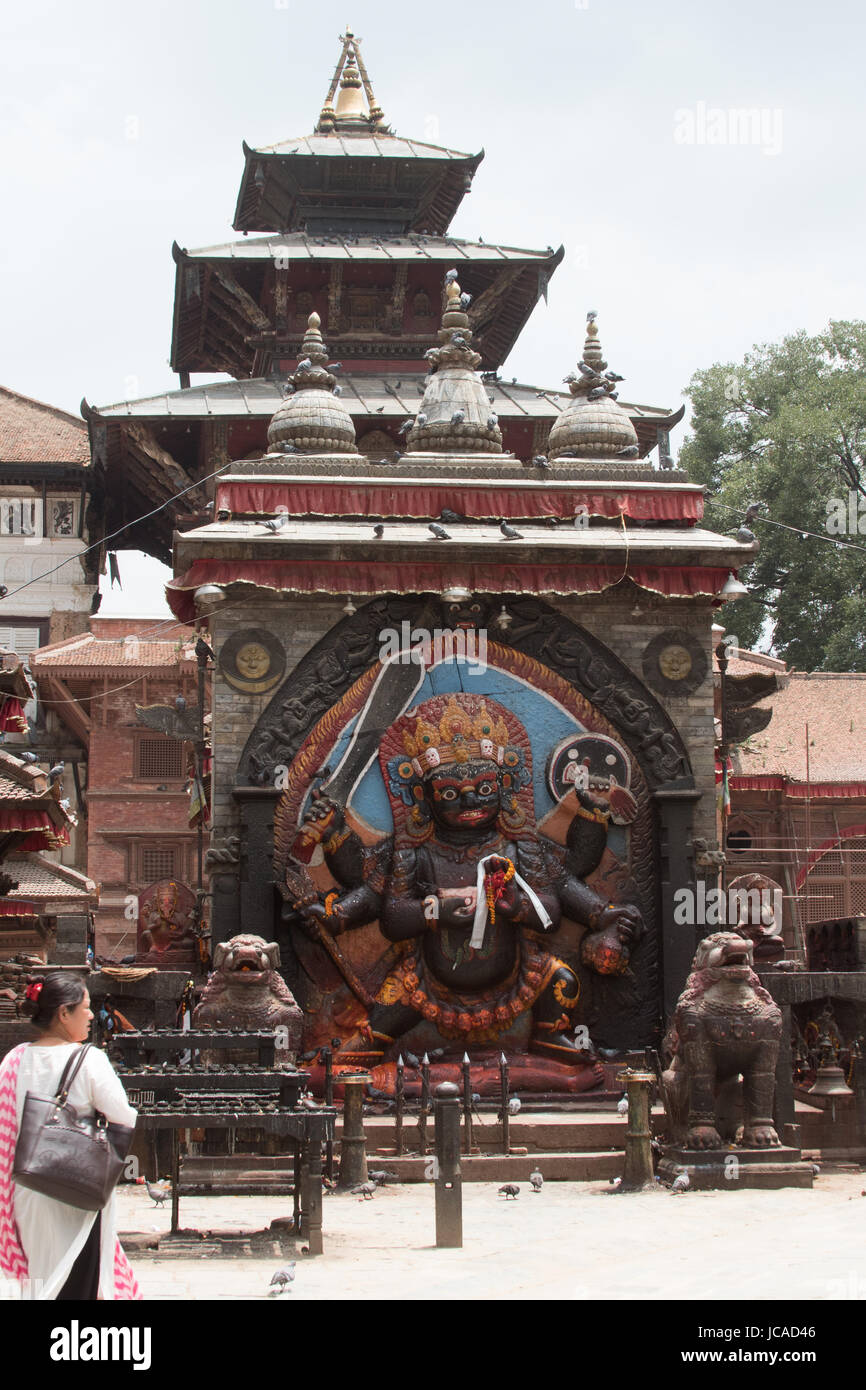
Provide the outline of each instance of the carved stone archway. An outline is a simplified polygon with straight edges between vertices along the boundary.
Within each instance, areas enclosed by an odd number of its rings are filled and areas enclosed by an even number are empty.
[[[699,797],[685,744],[671,718],[643,683],[607,646],[541,599],[507,599],[513,622],[506,635],[497,631],[495,640],[533,657],[573,685],[610,720],[642,769],[657,809],[659,905],[665,1013],[670,1014],[687,975],[695,945],[695,933],[674,925],[674,894],[679,888],[694,887],[692,826],[694,803]],[[275,787],[274,768],[289,765],[311,727],[330,709],[360,675],[378,660],[383,628],[399,629],[404,620],[416,626],[430,610],[429,595],[378,598],[334,626],[287,676],[256,724],[241,755],[233,794],[240,811],[240,872],[214,893],[214,940],[221,940],[238,930],[259,930],[274,920],[273,817],[279,794]],[[499,611],[501,598],[490,602],[491,611]]]

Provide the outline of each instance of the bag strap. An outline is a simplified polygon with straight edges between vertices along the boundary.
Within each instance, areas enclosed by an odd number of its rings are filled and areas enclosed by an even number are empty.
[[[60,1080],[55,1098],[59,1102],[64,1102],[83,1062],[85,1055],[91,1044],[84,1043],[77,1054],[73,1053],[70,1057],[65,1067]]]

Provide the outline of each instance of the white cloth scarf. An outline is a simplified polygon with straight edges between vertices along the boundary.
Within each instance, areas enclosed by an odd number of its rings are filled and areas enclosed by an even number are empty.
[[[483,946],[488,914],[488,906],[484,889],[485,866],[492,861],[503,860],[503,855],[493,854],[484,857],[478,862],[476,885],[476,906],[470,943],[470,948],[477,949]],[[552,920],[538,896],[522,876],[515,869],[514,881],[526,893],[536,912],[544,930],[552,924]]]

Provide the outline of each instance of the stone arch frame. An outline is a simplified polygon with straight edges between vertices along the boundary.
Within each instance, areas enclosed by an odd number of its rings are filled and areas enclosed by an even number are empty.
[[[696,943],[695,934],[674,926],[674,893],[695,885],[692,828],[694,802],[699,799],[686,747],[671,718],[643,683],[604,643],[541,598],[516,599],[510,595],[506,597],[513,622],[507,633],[497,632],[495,640],[533,657],[571,683],[610,720],[640,765],[657,809],[659,828],[658,861],[664,1012],[670,1016],[689,970]],[[285,677],[253,728],[239,761],[233,796],[239,807],[241,824],[238,863],[214,882],[214,943],[253,923],[274,921],[273,816],[279,794],[274,783],[274,768],[291,761],[310,728],[378,658],[383,628],[399,628],[404,620],[417,627],[443,625],[439,598],[421,594],[376,598],[333,626]],[[483,597],[492,616],[505,601],[505,596]]]

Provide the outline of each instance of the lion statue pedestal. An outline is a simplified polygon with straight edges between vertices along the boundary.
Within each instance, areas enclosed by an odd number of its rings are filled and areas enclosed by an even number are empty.
[[[294,1063],[300,1044],[304,1016],[279,972],[280,954],[278,945],[253,934],[240,934],[216,946],[213,959],[213,968],[192,1019],[193,1028],[231,1028],[249,1031],[282,1031],[276,1048],[276,1062]],[[231,1053],[223,1055],[222,1061],[254,1061],[255,1057]]]
[[[800,1150],[782,1145],[773,1123],[775,1070],[782,1025],[782,1013],[753,970],[753,943],[733,932],[718,932],[701,940],[692,964],[692,971],[676,1006],[664,1047],[671,1061],[663,1076],[668,1135],[658,1173],[665,1182],[686,1171],[691,1186],[704,1188],[812,1186],[812,1165],[800,1161]]]

